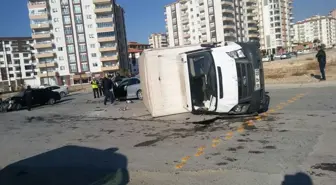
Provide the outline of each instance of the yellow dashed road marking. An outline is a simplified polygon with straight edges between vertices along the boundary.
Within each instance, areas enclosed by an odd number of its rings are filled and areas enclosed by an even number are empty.
[[[283,102],[277,105],[276,108],[277,109],[270,109],[266,112],[254,117],[254,120],[260,121],[261,120],[269,115],[269,113],[273,113],[284,108],[286,106],[292,103],[306,95],[305,93],[301,93],[290,99],[289,99],[285,102]],[[192,156],[186,156],[181,159],[181,163],[178,164],[174,167],[177,169],[181,169],[191,157]],[[223,136],[219,137],[218,137],[212,140],[212,148],[215,148],[220,144],[221,138],[224,138]],[[202,146],[198,148],[196,153],[193,155],[196,157],[198,157],[204,154],[205,146]],[[227,140],[231,139],[233,137],[234,133],[231,131],[229,131],[229,132],[225,134],[225,138]],[[245,121],[244,124],[248,126],[255,126],[253,119],[252,119]],[[245,126],[241,125],[235,130],[239,133],[241,133],[245,131],[244,127]]]

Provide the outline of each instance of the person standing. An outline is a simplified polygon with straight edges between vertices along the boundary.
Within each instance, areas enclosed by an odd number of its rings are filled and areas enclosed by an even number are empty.
[[[93,89],[94,98],[99,98],[99,86],[98,82],[94,77],[92,81],[91,80],[92,91]]]
[[[99,85],[98,83],[99,87],[99,95],[102,96],[103,96],[103,86],[102,82],[103,84],[103,80],[101,77],[99,80]]]
[[[318,54],[317,52],[316,57],[318,61],[321,74],[321,81],[325,81],[326,79],[325,73],[326,61],[326,55],[325,51],[324,51],[322,46],[319,46],[318,49]]]
[[[105,106],[108,100],[109,98],[112,105],[114,101],[113,89],[114,85],[112,80],[111,80],[110,76],[106,77],[106,75],[103,80],[103,86],[105,98],[104,99],[104,104]]]
[[[31,111],[32,103],[33,95],[32,95],[33,93],[30,85],[28,85],[26,91],[25,89],[24,94],[26,105],[28,109],[28,111]]]

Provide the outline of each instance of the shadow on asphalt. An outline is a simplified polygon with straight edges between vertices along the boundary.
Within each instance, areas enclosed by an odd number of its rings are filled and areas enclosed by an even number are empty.
[[[312,179],[306,174],[301,172],[299,173],[294,174],[296,175],[285,175],[284,180],[281,185],[313,185]]]
[[[312,77],[319,80],[321,79],[321,75],[319,75],[311,74],[311,78]]]
[[[7,185],[86,185],[101,185],[105,184],[112,185],[126,185],[129,181],[129,174],[127,168],[127,159],[124,155],[116,153],[117,148],[113,148],[105,150],[76,146],[66,146],[54,150],[31,157],[12,164],[6,167],[0,171],[0,184]]]

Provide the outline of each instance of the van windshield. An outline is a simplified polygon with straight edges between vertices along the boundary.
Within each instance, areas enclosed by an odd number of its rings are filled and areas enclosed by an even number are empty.
[[[188,62],[190,81],[191,95],[193,107],[194,110],[214,111],[216,110],[217,96],[217,90],[216,71],[214,62],[211,53],[208,51],[202,51],[204,52],[199,52],[188,55]]]

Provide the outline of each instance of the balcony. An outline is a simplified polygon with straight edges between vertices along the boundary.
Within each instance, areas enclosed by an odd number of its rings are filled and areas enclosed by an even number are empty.
[[[112,12],[112,6],[103,6],[99,7],[101,6],[96,6],[94,12],[97,13],[108,13]]]
[[[222,5],[228,5],[233,6],[233,1],[231,0],[222,0]]]
[[[40,78],[45,77],[52,77],[56,76],[56,72],[39,72],[38,75]]]
[[[190,38],[190,34],[188,33],[186,34],[184,34],[184,38]]]
[[[258,30],[258,28],[254,26],[249,26],[251,27],[247,27],[249,28],[247,29],[253,31],[251,30],[256,31]]]
[[[98,38],[98,42],[106,42],[115,41],[115,36],[110,36],[112,37],[104,37]]]
[[[107,56],[105,57],[103,56],[100,58],[101,62],[113,61],[118,60],[118,55],[113,55],[115,56]]]
[[[232,29],[235,29],[235,25],[223,25],[224,30],[226,28]]]
[[[117,47],[115,46],[111,46],[109,47],[100,47],[99,50],[101,52],[114,51],[118,50],[117,49]]]
[[[101,67],[101,70],[105,72],[106,71],[115,71],[119,70],[119,66],[117,65],[113,66],[109,66]]]
[[[183,29],[183,31],[189,31],[191,29],[187,26],[184,26]]]
[[[185,10],[188,9],[188,6],[185,4],[180,6],[181,10]]]
[[[46,58],[55,57],[55,53],[53,52],[48,52],[44,53],[38,53],[36,54],[36,58]]]
[[[57,63],[55,62],[47,62],[45,63],[41,63],[37,64],[37,67],[40,68],[57,67]]]
[[[112,17],[98,18],[97,16],[96,21],[96,23],[110,22],[113,22],[113,18]]]
[[[43,1],[39,2],[29,2],[28,5],[28,9],[42,8],[41,9],[47,8],[47,4],[46,1]]]
[[[109,3],[112,1],[110,0],[93,0],[94,5],[95,4],[104,3]]]
[[[247,35],[251,38],[258,38],[260,36],[258,34],[254,33],[250,34]]]
[[[233,21],[236,20],[232,17],[223,17],[223,21]]]
[[[189,22],[189,20],[187,19],[183,19],[182,22],[182,24],[188,24]]]
[[[223,11],[221,12],[225,13],[229,13],[234,14],[235,13],[233,9],[229,9],[225,8],[221,10]]]
[[[42,23],[38,23],[30,24],[30,27],[33,29],[46,29],[51,27],[51,26],[50,22],[44,22]]]
[[[45,48],[52,48],[53,47],[53,43],[52,42],[49,42],[45,43],[38,43],[34,44],[34,48],[38,49]]]
[[[34,14],[29,14],[29,18],[32,19],[48,19],[48,13],[46,12],[42,13]]]
[[[114,31],[114,27],[106,27],[102,28],[98,28],[96,29],[97,33],[104,32],[113,32]]]
[[[32,36],[33,39],[42,39],[51,38],[52,36],[53,35],[49,32],[35,32],[37,33],[33,33]]]

